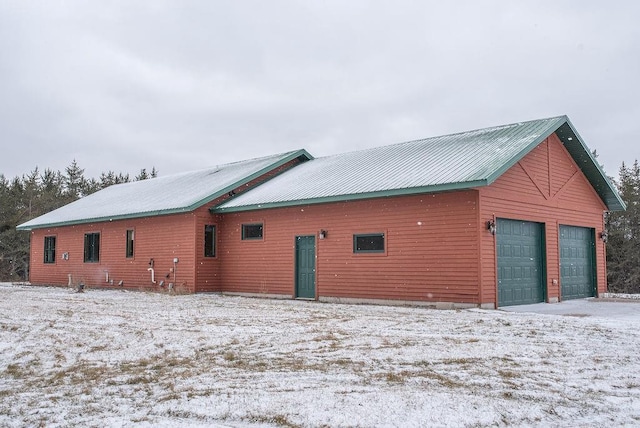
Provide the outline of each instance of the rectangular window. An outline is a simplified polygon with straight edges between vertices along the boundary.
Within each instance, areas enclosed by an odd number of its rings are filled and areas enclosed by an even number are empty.
[[[100,233],[86,233],[84,241],[84,262],[88,262],[93,263],[99,262],[100,237]]]
[[[55,257],[56,237],[54,236],[46,236],[44,239],[44,263],[55,263]]]
[[[242,224],[242,240],[255,240],[263,238],[263,223],[257,224]]]
[[[134,257],[134,241],[135,237],[134,230],[131,230],[131,229],[126,231],[126,258],[130,258]]]
[[[204,253],[205,257],[215,257],[216,253],[215,251],[216,235],[216,229],[215,225],[205,225],[204,242]]]
[[[384,233],[375,233],[373,234],[362,234],[354,235],[354,240],[353,241],[354,245],[353,252],[356,253],[385,253],[385,238]]]

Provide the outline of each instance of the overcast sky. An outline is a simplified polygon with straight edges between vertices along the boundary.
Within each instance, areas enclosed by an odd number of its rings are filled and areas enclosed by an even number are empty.
[[[38,167],[64,171],[74,158],[90,178],[109,170],[135,175],[142,168],[156,167],[162,175],[303,148],[316,157],[468,130],[566,114],[591,149],[596,149],[607,173],[616,176],[621,163],[640,159],[640,2],[634,1],[342,1],[46,1],[0,0],[0,173],[9,179]]]

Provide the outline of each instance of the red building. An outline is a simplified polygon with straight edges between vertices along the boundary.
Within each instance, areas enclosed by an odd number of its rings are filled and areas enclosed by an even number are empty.
[[[195,292],[220,292],[283,298],[300,298],[327,301],[404,303],[456,307],[493,307],[596,296],[606,290],[604,212],[625,209],[623,202],[566,116],[562,116],[427,139],[315,159],[304,150],[224,165],[210,169],[112,186],[19,226],[31,232],[31,283],[135,288]]]

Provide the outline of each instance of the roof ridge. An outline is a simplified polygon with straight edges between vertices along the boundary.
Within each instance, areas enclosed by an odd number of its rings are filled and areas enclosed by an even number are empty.
[[[538,119],[516,122],[509,124],[492,126],[483,128],[479,128],[471,130],[439,135],[425,138],[421,138],[400,142],[388,144],[384,144],[379,146],[355,150],[318,157],[317,159],[331,158],[346,155],[351,155],[359,153],[364,153],[381,149],[406,145],[440,139],[447,137],[453,137],[468,134],[473,134],[482,131],[491,132],[511,128],[515,126],[521,126],[537,122],[543,122],[561,119],[564,120],[568,120],[568,115],[560,115],[546,118]]]
[[[139,181],[143,181],[161,179],[168,179],[186,175],[200,173],[212,170],[219,170],[224,167],[232,166],[242,164],[274,158],[279,158],[289,156],[297,152],[301,152],[305,149],[299,149],[270,155],[257,157],[220,164],[212,165],[206,167],[190,170],[177,172],[166,175],[151,178],[144,180],[140,180],[117,184],[128,184],[135,183]]]

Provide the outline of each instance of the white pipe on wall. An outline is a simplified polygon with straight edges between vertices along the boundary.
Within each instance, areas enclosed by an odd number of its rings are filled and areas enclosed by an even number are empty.
[[[150,268],[152,267],[148,268],[148,272],[149,270],[151,273],[151,281],[154,285],[156,283],[155,279],[155,275],[154,268]]]

